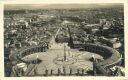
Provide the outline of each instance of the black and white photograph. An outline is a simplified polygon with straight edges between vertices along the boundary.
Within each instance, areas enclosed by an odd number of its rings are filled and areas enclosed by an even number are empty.
[[[118,3],[101,3],[97,4],[5,4],[4,7],[4,77],[31,77],[42,76],[46,77],[53,76],[125,76],[125,65],[124,44],[125,46],[124,37],[124,4]]]
[[[56,0],[55,1],[47,0],[42,1],[40,0],[35,1],[33,0],[22,0],[24,1],[18,0],[7,0],[3,1],[0,1],[0,43],[1,41],[0,48],[0,62],[1,66],[0,75],[0,80],[21,80],[19,79],[26,80],[65,80],[103,80],[128,80],[128,55],[127,57],[128,49],[127,51],[128,44],[127,40],[128,30],[127,32],[128,22],[127,24],[128,19],[127,15],[128,9],[127,0],[122,1],[120,0],[115,1],[107,0],[100,1],[92,0],[83,1],[69,0],[70,1],[64,0],[60,1]]]

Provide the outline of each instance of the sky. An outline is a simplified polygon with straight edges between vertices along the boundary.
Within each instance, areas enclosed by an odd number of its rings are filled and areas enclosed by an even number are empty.
[[[120,3],[116,4],[111,3],[105,4],[100,4],[102,3],[98,4],[5,4],[4,7],[5,10],[11,10],[24,9],[50,9],[48,8],[53,9],[61,9],[74,8],[99,8],[112,7],[118,7],[124,5],[122,4],[118,4]]]

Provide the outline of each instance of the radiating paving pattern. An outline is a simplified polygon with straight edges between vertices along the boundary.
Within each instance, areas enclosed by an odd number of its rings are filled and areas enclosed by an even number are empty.
[[[57,44],[53,46],[57,47],[55,46],[61,46],[57,48],[59,49],[52,48],[50,49],[46,52],[42,52],[29,55],[24,57],[23,59],[28,61],[34,59],[38,58],[37,57],[37,55],[39,59],[43,61],[37,66],[36,71],[37,74],[43,75],[47,73],[48,74],[58,74],[60,70],[60,73],[65,74],[74,74],[78,73],[78,70],[80,74],[81,73],[83,72],[85,75],[88,70],[93,70],[93,66],[91,61],[89,60],[92,56],[93,54],[96,58],[103,59],[102,56],[101,56],[97,54],[84,51],[80,51],[76,49],[71,49],[65,44]],[[65,45],[65,49],[64,47]]]

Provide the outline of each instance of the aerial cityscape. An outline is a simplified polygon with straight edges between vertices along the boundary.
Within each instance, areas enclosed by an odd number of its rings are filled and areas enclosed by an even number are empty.
[[[44,77],[53,76],[125,76],[125,55],[124,44],[125,46],[124,39],[124,11],[123,4],[60,4],[38,5],[36,4],[22,5],[9,4],[4,6],[4,64],[4,73],[5,77],[21,77],[28,76],[26,77],[46,76]]]

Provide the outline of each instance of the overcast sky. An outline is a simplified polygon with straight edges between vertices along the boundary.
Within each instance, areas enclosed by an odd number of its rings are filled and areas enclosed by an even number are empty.
[[[7,6],[7,3],[4,7],[5,10],[9,10],[12,9],[10,10],[15,9],[13,10],[18,9],[50,9],[48,8],[55,9],[61,9],[74,8],[101,8],[110,7],[114,7],[123,6],[123,4],[115,4],[109,3],[107,4],[8,4]]]

